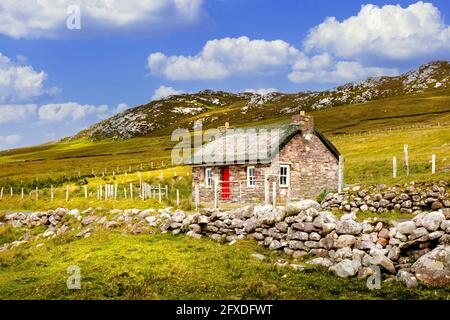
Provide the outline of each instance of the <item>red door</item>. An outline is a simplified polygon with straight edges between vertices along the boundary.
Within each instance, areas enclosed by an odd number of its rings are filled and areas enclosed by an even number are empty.
[[[222,168],[222,199],[229,199],[231,195],[230,194],[230,184],[229,179],[230,175],[229,168],[230,167],[226,166]]]

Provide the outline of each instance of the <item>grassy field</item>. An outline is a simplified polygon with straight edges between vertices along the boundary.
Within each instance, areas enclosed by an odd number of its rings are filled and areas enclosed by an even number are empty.
[[[380,290],[369,290],[364,280],[339,278],[331,274],[325,268],[309,267],[303,271],[296,271],[288,267],[275,267],[274,263],[278,257],[289,259],[282,253],[268,251],[253,241],[240,241],[233,245],[223,245],[207,239],[196,240],[185,236],[159,235],[127,235],[116,232],[98,231],[88,238],[78,239],[68,234],[63,237],[45,241],[38,249],[35,242],[0,254],[0,299],[450,299],[450,293],[445,289],[438,289],[422,285],[418,288],[408,289],[397,282],[383,283]],[[81,290],[67,290],[66,283],[69,276],[66,269],[70,266],[79,266],[81,273]],[[249,256],[256,251],[269,257],[264,261],[259,261]],[[289,261],[300,264],[305,261]]]

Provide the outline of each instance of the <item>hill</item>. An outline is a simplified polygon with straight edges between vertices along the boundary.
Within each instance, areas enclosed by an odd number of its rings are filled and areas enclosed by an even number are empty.
[[[274,92],[266,94],[250,93],[241,93],[237,94],[219,91],[204,90],[194,94],[173,95],[161,100],[153,101],[148,104],[127,110],[122,113],[98,123],[66,140],[76,140],[84,137],[96,141],[110,138],[115,140],[146,136],[154,132],[167,133],[172,131],[177,127],[192,128],[194,120],[202,119],[205,127],[214,127],[221,126],[226,121],[239,125],[257,121],[263,121],[276,118],[284,118],[301,110],[310,111],[321,110],[343,105],[363,104],[369,102],[384,99],[407,97],[423,94],[431,96],[447,95],[450,84],[450,63],[443,61],[426,64],[417,69],[395,77],[370,78],[358,83],[352,83],[337,87],[331,90],[316,92],[304,92],[289,94]],[[376,113],[385,110],[370,110]]]
[[[132,109],[95,125],[64,141],[0,152],[0,185],[7,185],[6,179],[18,181],[67,177],[103,172],[110,173],[114,170],[122,172],[127,168],[149,170],[152,162],[155,168],[160,166],[163,160],[165,165],[170,164],[170,152],[175,142],[170,141],[170,133],[177,127],[192,129],[194,120],[203,119],[206,127],[223,125],[226,120],[234,126],[246,126],[290,121],[291,114],[304,110],[314,116],[316,125],[338,148],[346,158],[346,182],[353,183],[384,181],[390,177],[390,164],[394,155],[401,160],[403,144],[409,144],[412,169],[411,179],[431,180],[429,173],[431,153],[437,154],[437,174],[433,179],[449,179],[450,165],[448,157],[450,153],[450,85],[449,81],[450,67],[449,62],[435,62],[423,66],[402,76],[371,79],[355,84],[351,84],[320,93],[304,93],[292,94],[272,93],[265,95],[249,93],[236,94],[221,92],[203,91],[199,93],[174,96]],[[322,105],[326,96],[333,102],[327,106]],[[302,97],[308,96],[312,104],[307,103]],[[323,101],[316,105],[311,101]]]

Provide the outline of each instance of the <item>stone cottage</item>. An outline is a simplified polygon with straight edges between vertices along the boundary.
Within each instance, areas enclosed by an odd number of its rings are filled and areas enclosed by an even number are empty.
[[[278,202],[284,199],[297,199],[310,198],[314,199],[325,190],[331,191],[337,189],[338,183],[338,176],[339,152],[319,131],[315,129],[313,117],[302,112],[292,117],[291,123],[269,127],[232,129],[226,124],[213,140],[203,145],[195,151],[191,162],[192,168],[193,199],[199,199],[201,203],[217,201],[250,203],[257,202],[272,202],[274,194]]]

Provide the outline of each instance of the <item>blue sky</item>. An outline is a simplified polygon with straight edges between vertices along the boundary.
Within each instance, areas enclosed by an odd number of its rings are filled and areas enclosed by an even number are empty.
[[[0,149],[37,144],[73,134],[87,126],[126,108],[146,103],[152,99],[178,92],[195,92],[206,88],[238,92],[249,90],[296,92],[309,89],[322,89],[371,76],[398,74],[431,60],[446,59],[450,56],[450,2],[446,0],[428,2],[406,1],[342,1],[198,0],[111,1],[108,5],[98,0],[96,8],[86,0],[62,1],[63,5],[48,5],[39,7],[35,0],[17,0],[0,5]],[[66,24],[69,4],[77,3],[81,13],[81,30],[68,30]]]

